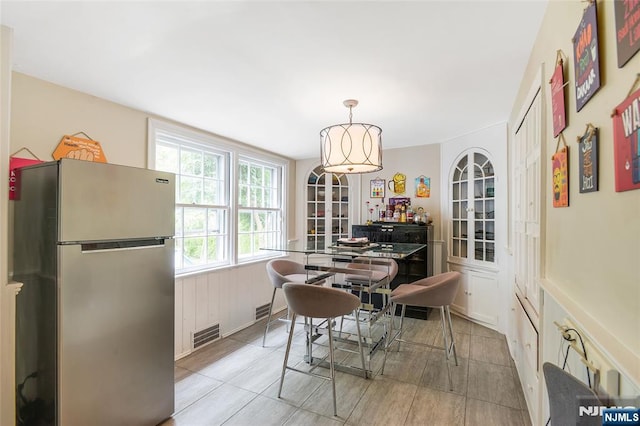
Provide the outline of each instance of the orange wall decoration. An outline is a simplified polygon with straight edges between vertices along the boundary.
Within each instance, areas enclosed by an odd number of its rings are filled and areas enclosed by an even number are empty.
[[[80,138],[74,135],[64,135],[52,155],[55,161],[64,158],[69,158],[95,162],[105,163],[107,162],[106,157],[99,142],[91,139]]]

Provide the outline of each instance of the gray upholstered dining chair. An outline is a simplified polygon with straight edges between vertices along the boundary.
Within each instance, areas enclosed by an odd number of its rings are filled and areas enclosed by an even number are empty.
[[[356,257],[352,262],[347,264],[346,268],[357,270],[368,270],[372,271],[371,277],[360,275],[356,273],[345,275],[345,281],[362,285],[369,286],[369,284],[386,284],[391,282],[396,276],[398,272],[398,264],[394,259],[386,258],[376,258]]]
[[[358,346],[362,365],[363,377],[367,377],[359,323],[358,310],[360,301],[358,297],[343,290],[329,287],[315,286],[302,283],[285,283],[282,288],[287,302],[292,313],[291,328],[285,353],[278,394],[280,399],[286,370],[290,370],[331,381],[332,385],[334,415],[337,415],[335,376],[333,327],[335,322],[334,318],[349,314],[355,311]],[[299,315],[308,318],[318,318],[327,320],[329,352],[323,361],[329,356],[330,377],[314,373],[315,368],[319,365],[314,365],[308,372],[288,365],[288,361],[295,328],[295,318]]]
[[[285,259],[273,259],[267,263],[266,268],[268,276],[273,286],[273,291],[266,325],[263,337],[262,347],[265,347],[266,337],[270,326],[274,321],[270,318],[272,317],[273,305],[275,298],[276,290],[281,289],[284,283],[289,282],[304,282],[314,278],[316,272],[306,270],[303,264],[293,261]],[[326,280],[317,280],[312,283],[316,285],[323,285]]]
[[[602,418],[599,416],[579,416],[579,406],[598,406],[603,405],[597,395],[584,383],[559,367],[546,361],[543,365],[543,372],[547,389],[549,403],[550,419],[551,426],[573,425],[588,426],[598,426],[602,424]]]
[[[450,312],[450,305],[454,300],[460,285],[461,274],[456,271],[452,271],[421,279],[409,284],[402,284],[391,292],[390,302],[391,306],[390,325],[385,346],[384,358],[381,373],[383,374],[389,348],[395,342],[400,342],[440,349],[444,351],[450,389],[453,390],[453,385],[449,363],[451,353],[457,366],[458,364]],[[440,308],[443,338],[443,346],[439,347],[419,342],[402,340],[402,330],[406,305],[434,308]],[[397,304],[402,306],[399,332],[394,335],[394,318]]]
[[[375,302],[372,297],[372,292],[381,287],[389,286],[398,273],[398,264],[394,259],[386,258],[377,258],[357,257],[345,266],[348,269],[353,269],[355,273],[349,273],[345,274],[345,281],[349,283],[353,286],[355,291],[359,291],[363,302],[370,304],[380,303],[380,307],[386,306],[387,302],[385,299],[386,295],[382,295],[382,302]],[[357,270],[371,271],[370,276],[358,274]]]

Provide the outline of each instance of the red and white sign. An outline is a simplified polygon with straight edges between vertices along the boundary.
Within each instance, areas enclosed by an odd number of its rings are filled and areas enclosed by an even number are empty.
[[[34,159],[18,158],[14,157],[10,157],[9,173],[9,199],[12,200],[19,199],[20,181],[19,176],[19,172],[16,172],[16,169],[27,166],[35,164],[42,163],[43,161]]]
[[[616,107],[613,116],[614,148],[615,188],[616,192],[626,191],[636,189],[640,189],[640,89],[634,92]]]

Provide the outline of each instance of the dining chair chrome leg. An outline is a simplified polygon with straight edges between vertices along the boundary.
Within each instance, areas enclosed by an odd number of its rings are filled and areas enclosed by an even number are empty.
[[[336,388],[335,383],[335,379],[334,356],[334,348],[333,335],[331,323],[333,319],[329,317],[328,321],[329,321],[328,333],[329,337],[330,367],[330,373],[332,385],[333,400],[334,416],[337,416]]]
[[[358,309],[356,309],[355,312],[355,316],[357,332],[358,343],[358,347],[360,354],[363,373],[363,376],[366,380],[367,376],[367,370],[365,364],[364,354],[363,350],[361,332]]]
[[[296,315],[294,312],[292,315],[291,329],[289,334],[287,346],[283,363],[278,394],[278,398],[280,398],[283,385],[284,378],[288,363],[288,359],[292,342],[294,331]]]
[[[386,340],[384,350],[384,355],[383,362],[381,370],[381,375],[385,374],[384,373],[384,369],[386,364],[387,354],[389,348],[393,341],[393,327],[396,307],[396,303],[391,303],[391,314],[389,324],[389,328],[388,332],[386,336]]]
[[[266,338],[269,328],[271,321],[272,311],[275,298],[276,290],[275,286],[272,295],[271,302],[269,308],[269,314],[268,314],[266,326],[263,338],[262,346],[264,347],[265,346]]]
[[[400,351],[400,348],[403,331],[403,326],[405,315],[406,309],[406,305],[404,304],[402,305],[400,323],[398,339],[398,346],[397,350]]]
[[[313,361],[313,357],[312,353],[313,353],[312,347],[313,343],[313,322],[312,318],[309,318],[305,317],[305,328],[309,327],[307,328],[306,334],[307,352],[309,357],[308,362],[309,365],[312,365]]]
[[[450,368],[449,361],[449,346],[447,337],[446,326],[445,322],[446,322],[445,310],[444,307],[440,307],[441,320],[442,324],[443,342],[443,346],[448,377],[449,382],[450,390],[453,390],[453,385]]]
[[[447,316],[450,335],[451,341],[451,349],[452,347],[455,363],[457,367],[459,365],[458,363],[456,349],[455,340],[453,332],[451,317],[450,312],[450,308],[451,307],[447,306],[445,308]]]

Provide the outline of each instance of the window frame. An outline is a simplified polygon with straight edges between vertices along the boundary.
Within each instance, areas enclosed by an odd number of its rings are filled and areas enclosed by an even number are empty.
[[[238,175],[236,182],[237,194],[236,217],[240,226],[239,215],[243,212],[277,212],[277,227],[276,232],[280,234],[278,245],[282,246],[283,242],[284,212],[282,207],[284,195],[284,166],[258,158],[254,155],[247,155],[243,154],[238,156],[236,168]],[[257,166],[273,169],[276,174],[274,179],[276,183],[276,198],[274,207],[257,206],[240,206],[240,171],[241,163],[248,163],[249,169],[253,166]],[[239,247],[236,251],[238,263],[245,263],[254,260],[269,257],[273,254],[265,251],[261,252],[257,251],[253,255],[246,257],[241,257],[239,251]],[[239,227],[236,233],[238,245],[241,233]],[[255,238],[256,231],[252,230],[242,235],[250,234]],[[248,189],[248,197],[251,198],[251,185],[249,182]]]
[[[191,146],[203,148],[208,151],[219,153],[226,153],[228,161],[226,171],[226,207],[228,213],[226,218],[228,237],[226,242],[228,255],[224,262],[213,264],[198,265],[191,268],[175,269],[176,276],[180,276],[237,266],[280,256],[277,252],[258,252],[254,255],[240,258],[238,254],[238,218],[240,210],[239,199],[239,182],[238,177],[240,161],[248,161],[275,168],[279,175],[277,179],[279,193],[278,198],[280,206],[280,221],[279,225],[280,237],[279,245],[283,247],[287,237],[287,229],[285,225],[288,211],[287,193],[288,187],[288,160],[215,135],[148,117],[147,150],[147,168],[156,169],[156,146],[158,135],[169,134],[178,140],[185,140],[185,146]],[[183,206],[176,201],[176,207]]]

